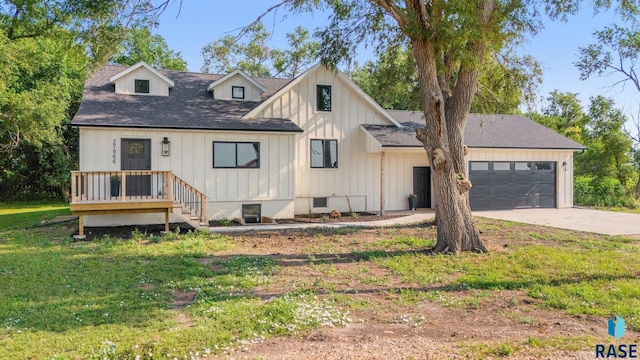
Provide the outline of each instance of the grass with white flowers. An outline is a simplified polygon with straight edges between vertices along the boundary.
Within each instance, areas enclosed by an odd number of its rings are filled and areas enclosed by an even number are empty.
[[[612,237],[484,219],[476,219],[491,250],[490,254],[435,255],[422,251],[434,244],[435,230],[430,224],[419,227],[328,232],[248,234],[231,237],[198,232],[149,236],[136,230],[128,240],[107,236],[91,241],[73,242],[74,222],[43,226],[41,222],[69,212],[63,204],[15,204],[0,206],[0,359],[180,359],[201,358],[216,354],[230,354],[279,335],[301,338],[318,327],[343,327],[350,323],[350,310],[361,320],[403,324],[416,329],[431,325],[429,314],[418,313],[421,305],[431,303],[448,310],[483,313],[496,307],[496,299],[506,292],[514,298],[493,314],[533,328],[543,320],[534,317],[538,309],[562,316],[589,315],[603,321],[615,313],[625,318],[629,332],[640,330],[640,260],[640,239],[631,237]],[[547,337],[534,337],[498,343],[459,342],[455,347],[474,356],[501,356],[543,349],[569,349],[566,342]],[[578,349],[587,349],[593,341],[592,335],[583,335]],[[189,299],[186,303],[176,304],[181,296]]]

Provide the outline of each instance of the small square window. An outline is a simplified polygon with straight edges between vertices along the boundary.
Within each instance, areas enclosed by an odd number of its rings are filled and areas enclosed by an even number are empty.
[[[516,162],[515,165],[515,171],[530,171],[530,166],[528,162]]]
[[[250,204],[248,205],[242,205],[242,216],[245,223],[261,223],[261,204]]]
[[[327,112],[331,111],[332,105],[332,95],[331,86],[327,85],[317,85],[317,110],[320,111],[327,111]]]
[[[327,206],[327,198],[325,197],[321,197],[323,198],[313,198],[313,208],[326,208]]]
[[[232,98],[237,99],[243,99],[245,98],[245,94],[244,92],[245,88],[241,86],[232,86]]]
[[[135,93],[149,93],[149,80],[137,79],[135,79]]]

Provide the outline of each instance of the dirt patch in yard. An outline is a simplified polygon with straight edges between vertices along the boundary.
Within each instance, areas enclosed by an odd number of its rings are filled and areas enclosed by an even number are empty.
[[[194,302],[196,296],[196,292],[188,292],[176,290],[174,292],[174,299],[172,305],[172,309],[178,312],[176,316],[176,320],[179,327],[193,327],[194,323],[192,319],[186,314],[181,311],[185,307]]]
[[[486,358],[541,359],[594,359],[594,344],[613,342],[607,334],[607,319],[599,316],[572,316],[561,310],[553,310],[543,306],[540,300],[532,298],[523,290],[497,290],[457,289],[435,281],[426,286],[407,279],[382,264],[382,260],[399,255],[428,255],[430,241],[436,237],[435,223],[429,222],[418,225],[363,229],[349,228],[321,228],[274,231],[260,230],[247,233],[231,234],[233,247],[198,260],[214,274],[225,274],[230,259],[240,256],[266,258],[274,269],[267,283],[253,288],[248,293],[264,301],[296,292],[312,293],[349,313],[350,323],[344,328],[322,328],[289,337],[271,338],[260,344],[241,346],[220,354],[218,358],[251,359],[463,359]],[[492,253],[508,253],[522,246],[562,247],[574,241],[571,231],[478,218],[484,242]],[[90,228],[88,239],[99,239],[105,236],[130,238],[134,229],[151,235],[160,234],[164,226],[152,227]],[[183,312],[183,308],[194,301],[196,293],[175,291],[173,305],[178,328],[194,326],[194,321]],[[640,343],[640,333],[627,329],[625,343]],[[592,234],[590,241],[596,242],[607,237]],[[186,232],[187,226],[180,225],[181,232]]]
[[[152,236],[160,236],[165,229],[163,224],[156,225],[144,225],[124,226],[102,227],[85,227],[85,232],[86,238],[81,241],[90,241],[107,237],[125,239],[130,239],[135,231]],[[170,226],[170,232],[176,232],[184,234],[195,229],[192,226],[186,223],[172,223]],[[78,235],[77,230],[73,235]]]
[[[611,343],[605,318],[596,316],[571,316],[559,310],[548,310],[522,290],[456,290],[439,283],[423,286],[408,281],[366,257],[373,250],[381,257],[402,254],[424,254],[428,249],[402,244],[387,244],[383,249],[380,240],[396,238],[435,238],[436,230],[433,222],[415,226],[352,230],[322,229],[263,231],[236,235],[234,239],[238,246],[200,261],[214,272],[225,271],[221,264],[235,256],[254,256],[269,259],[277,268],[269,283],[253,288],[252,293],[264,301],[297,291],[307,291],[329,300],[349,311],[350,324],[344,328],[321,328],[298,336],[269,339],[261,344],[237,348],[219,356],[219,358],[252,359],[447,359],[494,358],[534,359],[541,358],[590,359],[594,357],[594,343]],[[483,238],[491,252],[509,252],[515,247],[530,245],[562,246],[545,241],[560,230],[536,226],[511,224],[482,219]],[[639,332],[627,330],[625,342],[636,343],[640,341]]]
[[[408,215],[397,214],[387,215],[383,216],[375,213],[364,212],[354,213],[351,214],[347,213],[337,213],[336,216],[332,216],[332,213],[322,214],[312,214],[296,215],[294,219],[278,221],[280,223],[326,223],[349,222],[360,222],[377,221],[397,218],[406,216]]]

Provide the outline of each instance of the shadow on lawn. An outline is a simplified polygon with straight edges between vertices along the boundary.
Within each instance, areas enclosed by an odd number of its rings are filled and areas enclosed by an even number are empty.
[[[346,290],[333,289],[329,291],[313,288],[314,293],[319,294],[335,293],[354,294],[399,293],[408,290],[423,292],[464,292],[470,290],[514,290],[527,289],[537,285],[546,286],[560,286],[568,284],[577,284],[582,282],[603,281],[611,281],[627,279],[633,280],[637,278],[630,274],[622,275],[604,274],[586,275],[576,274],[575,276],[555,278],[550,276],[545,279],[507,279],[503,280],[491,279],[466,279],[462,281],[454,280],[449,283],[426,286],[418,286],[414,284],[398,287],[364,287],[359,289],[351,286]],[[375,259],[390,258],[406,255],[425,256],[433,255],[430,249],[425,250],[361,251],[346,253],[287,254],[253,255],[236,254],[202,258],[201,262],[206,265],[210,265],[210,269],[217,275],[232,275],[241,276],[242,272],[235,272],[229,268],[225,268],[224,264],[239,258],[244,258],[246,263],[259,264],[269,264],[269,266],[304,266],[326,264],[354,264]],[[255,295],[265,300],[284,295],[286,293],[260,293]]]
[[[60,332],[89,327],[119,324],[144,328],[151,321],[164,321],[171,318],[171,314],[167,312],[173,300],[173,289],[167,284],[208,278],[212,276],[211,272],[205,269],[194,259],[190,259],[180,254],[152,256],[148,255],[123,256],[101,251],[80,251],[68,243],[61,246],[47,245],[41,248],[30,247],[26,250],[9,244],[0,244],[0,324],[0,333],[27,329]]]
[[[274,267],[307,266],[317,264],[356,264],[373,260],[407,255],[428,256],[424,250],[357,251],[341,253],[247,255],[241,254],[201,257],[180,249],[181,240],[166,240],[177,245],[173,254],[164,254],[160,251],[134,255],[121,255],[116,245],[120,240],[112,239],[110,243],[100,244],[96,247],[91,244],[58,244],[51,240],[41,247],[18,248],[15,240],[0,245],[0,326],[9,325],[17,329],[24,328],[57,332],[62,332],[86,327],[119,324],[143,328],[157,322],[169,320],[174,315],[169,312],[173,298],[173,284],[199,284],[212,285],[241,279],[248,274],[257,273],[270,274]],[[578,277],[547,278],[542,280],[499,280],[480,278],[460,284],[456,279],[450,283],[431,286],[391,286],[371,285],[341,290],[307,289],[318,294],[330,293],[359,294],[398,293],[408,290],[423,292],[461,292],[473,289],[522,289],[538,285],[558,286],[586,281],[613,280],[635,278],[629,275],[612,275],[604,274]],[[255,285],[248,285],[241,289],[242,297],[268,299],[281,296],[294,291],[287,288],[271,293],[254,293]],[[208,297],[205,301],[227,301],[229,297]],[[230,293],[225,289],[211,288],[214,293]],[[108,250],[113,245],[117,251]]]

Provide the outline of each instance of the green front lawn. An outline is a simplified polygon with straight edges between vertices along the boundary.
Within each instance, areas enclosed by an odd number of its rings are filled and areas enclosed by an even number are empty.
[[[476,308],[494,292],[507,290],[518,291],[537,307],[566,314],[590,314],[605,318],[615,314],[622,316],[630,329],[640,330],[640,240],[596,235],[482,219],[478,219],[479,225],[494,250],[490,254],[430,255],[419,251],[434,244],[432,227],[420,231],[426,238],[403,234],[403,228],[380,232],[380,239],[364,241],[359,231],[327,231],[309,235],[309,242],[300,245],[299,255],[308,265],[288,272],[274,255],[256,255],[256,245],[247,234],[235,238],[195,232],[183,235],[148,236],[136,231],[128,241],[107,236],[91,242],[71,242],[75,224],[68,223],[24,229],[69,211],[62,205],[31,204],[27,206],[3,206],[0,212],[0,358],[25,359],[123,358],[180,358],[221,353],[226,349],[246,346],[272,336],[304,334],[310,328],[347,325],[347,309],[382,311],[373,302],[336,291],[342,276],[350,286],[407,288],[396,294],[380,292],[380,299],[411,308],[419,302],[435,302],[448,307],[464,306]],[[256,289],[273,286],[279,290],[273,297],[263,298],[255,295]],[[180,296],[191,297],[193,302],[183,308],[173,301]],[[347,272],[335,266],[345,261],[360,270]],[[471,349],[480,355],[487,350],[480,346]],[[265,254],[274,254],[283,249],[267,248]],[[499,351],[511,353],[512,349],[506,347]],[[314,272],[312,279],[307,268]]]
[[[12,229],[23,229],[26,227],[38,225],[39,221],[50,220],[60,215],[70,215],[69,207],[67,204],[59,202],[22,202],[18,203],[0,203],[0,231]]]

